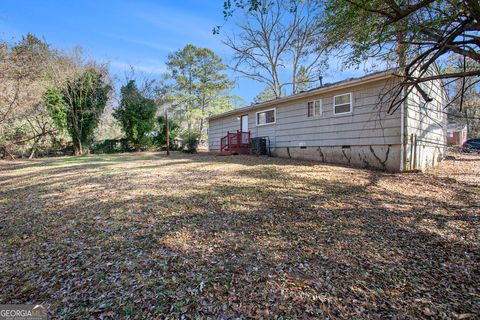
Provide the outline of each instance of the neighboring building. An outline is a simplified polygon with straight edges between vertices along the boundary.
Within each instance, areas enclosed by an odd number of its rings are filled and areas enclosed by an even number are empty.
[[[432,100],[426,104],[414,88],[396,111],[391,114],[387,113],[391,101],[384,101],[388,91],[399,81],[393,70],[371,74],[361,78],[346,80],[297,94],[253,105],[214,116],[209,119],[209,150],[213,152],[221,151],[221,139],[229,132],[250,132],[250,137],[269,137],[271,154],[275,156],[307,159],[381,169],[391,171],[405,171],[425,168],[436,165],[445,155],[446,145],[446,118],[442,111],[448,99],[440,80],[427,82],[420,84]]]
[[[458,124],[452,123],[453,124],[448,124],[447,131],[447,144],[450,145],[454,145],[461,146],[467,139],[467,126],[462,124]]]

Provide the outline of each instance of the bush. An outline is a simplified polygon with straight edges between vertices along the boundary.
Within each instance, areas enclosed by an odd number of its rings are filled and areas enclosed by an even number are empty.
[[[119,152],[120,148],[119,143],[119,141],[114,139],[107,139],[102,142],[94,144],[91,148],[92,153],[98,153],[96,154],[107,153],[114,153]]]
[[[189,153],[196,153],[199,142],[200,137],[200,133],[194,130],[187,130],[181,135],[182,141],[183,151]]]
[[[136,151],[126,139],[108,139],[101,142],[94,144],[91,148],[91,152],[96,154],[100,154],[107,153],[105,154],[114,153],[131,152]]]

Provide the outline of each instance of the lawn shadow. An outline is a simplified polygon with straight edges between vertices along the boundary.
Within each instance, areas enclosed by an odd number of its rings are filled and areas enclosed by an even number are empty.
[[[471,208],[479,202],[472,193],[465,204],[457,199],[434,199],[429,193],[409,195],[399,190],[385,190],[384,182],[402,177],[374,171],[349,169],[332,177],[327,174],[333,167],[324,164],[263,158],[236,158],[218,160],[209,156],[174,155],[171,159],[188,173],[197,167],[203,169],[200,176],[182,175],[184,181],[169,181],[177,171],[172,162],[164,162],[161,153],[159,163],[135,166],[130,172],[120,169],[107,175],[95,170],[106,169],[112,162],[98,162],[89,176],[91,163],[47,169],[50,179],[32,184],[30,189],[12,189],[7,195],[34,194],[37,204],[26,198],[0,206],[3,211],[0,232],[2,254],[14,255],[16,259],[6,259],[0,262],[2,293],[0,303],[17,303],[36,300],[48,302],[55,315],[64,312],[78,318],[98,316],[112,309],[119,318],[136,309],[139,317],[195,315],[227,318],[277,315],[286,318],[426,318],[425,308],[447,317],[468,312],[477,313],[480,309],[475,299],[479,286],[478,268],[480,247],[474,237],[480,224],[478,213]],[[459,195],[464,185],[422,175],[411,175],[412,181],[452,187]],[[166,167],[173,173],[144,181],[146,174],[156,172]],[[74,190],[67,199],[59,191],[62,179],[68,179],[65,189]],[[217,170],[217,164],[235,165],[234,171]],[[27,209],[15,210],[20,204]],[[326,175],[314,175],[324,170]]]

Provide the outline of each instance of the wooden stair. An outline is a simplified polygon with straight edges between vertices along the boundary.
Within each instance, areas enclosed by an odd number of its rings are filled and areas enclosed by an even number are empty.
[[[250,142],[250,132],[243,132],[238,130],[234,133],[228,132],[226,136],[221,138],[221,142],[220,155],[249,154],[251,145]]]

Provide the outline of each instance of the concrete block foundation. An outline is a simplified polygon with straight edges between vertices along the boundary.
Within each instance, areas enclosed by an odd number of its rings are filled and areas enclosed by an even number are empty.
[[[272,155],[280,157],[298,159],[319,161],[328,163],[341,164],[357,167],[378,169],[393,172],[400,172],[400,160],[401,150],[400,145],[372,145],[370,146],[346,146],[300,147],[283,147],[272,149]]]

